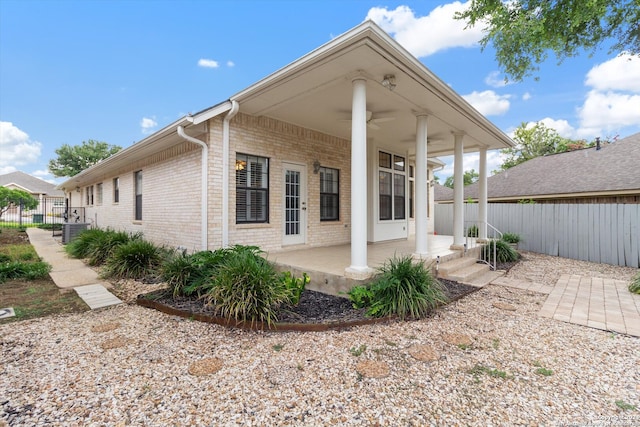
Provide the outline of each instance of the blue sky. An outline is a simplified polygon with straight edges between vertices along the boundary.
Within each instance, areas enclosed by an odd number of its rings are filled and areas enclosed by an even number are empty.
[[[539,80],[531,79],[505,86],[491,47],[482,52],[478,45],[481,29],[463,30],[464,25],[451,19],[453,12],[463,7],[465,2],[437,1],[252,1],[102,0],[70,1],[0,0],[0,174],[20,170],[53,182],[62,182],[47,172],[47,163],[62,144],[76,145],[90,138],[126,147],[184,115],[215,105],[368,18],[373,19],[440,77],[505,132],[510,133],[520,124],[541,121],[569,138],[623,137],[640,131],[640,59],[607,54],[607,46],[595,54],[569,58],[559,65],[553,56],[540,67]],[[488,155],[490,170],[499,167],[501,155],[495,151]],[[451,158],[444,158],[447,165],[439,174],[442,183],[452,173]],[[465,157],[465,170],[477,168],[477,155]]]

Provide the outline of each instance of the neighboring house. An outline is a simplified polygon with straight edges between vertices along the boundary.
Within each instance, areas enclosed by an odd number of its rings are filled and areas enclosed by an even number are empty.
[[[534,158],[488,178],[488,201],[496,203],[516,203],[522,201],[540,203],[625,203],[640,204],[640,132],[612,143],[604,144],[599,148],[594,147]],[[453,190],[440,192],[437,188],[435,193],[436,203],[453,203]],[[479,186],[475,183],[464,188],[464,201],[470,198],[477,202]]]
[[[433,229],[433,192],[428,190],[433,178],[433,168],[443,166],[436,156],[455,154],[455,161],[462,161],[462,153],[512,147],[514,142],[375,24],[367,21],[211,108],[183,118],[60,184],[72,207],[85,207],[86,217],[97,226],[141,232],[153,242],[195,250],[239,244],[258,245],[265,250],[278,251],[351,243],[351,265],[345,273],[348,277],[363,278],[371,273],[367,263],[367,244],[406,238],[416,229],[416,256],[428,257],[428,231]]]
[[[65,193],[57,188],[55,184],[50,183],[20,171],[0,175],[0,186],[12,189],[22,190],[30,194],[39,201],[39,206],[34,212],[45,214],[51,213],[53,208],[60,208],[64,207]]]

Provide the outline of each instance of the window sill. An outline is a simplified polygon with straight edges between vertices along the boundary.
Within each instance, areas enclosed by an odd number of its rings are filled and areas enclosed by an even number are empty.
[[[236,224],[236,229],[240,230],[241,229],[255,229],[270,228],[273,226],[269,223],[244,223],[242,224]]]

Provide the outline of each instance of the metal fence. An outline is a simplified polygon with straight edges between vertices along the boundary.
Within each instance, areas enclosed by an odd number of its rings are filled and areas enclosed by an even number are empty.
[[[518,233],[521,237],[519,249],[561,257],[637,268],[640,267],[640,204],[525,204],[489,203],[487,211],[487,221],[502,232]],[[435,230],[437,234],[453,235],[453,204],[436,204],[435,209]],[[478,203],[464,203],[464,221],[478,221]]]

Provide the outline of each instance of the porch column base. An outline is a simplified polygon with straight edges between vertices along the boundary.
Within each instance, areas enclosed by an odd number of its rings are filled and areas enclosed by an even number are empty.
[[[464,244],[452,244],[450,247],[451,250],[464,250],[465,248]]]
[[[366,280],[370,278],[375,274],[375,270],[371,268],[367,267],[349,267],[345,269],[345,277],[350,279],[359,280]]]

